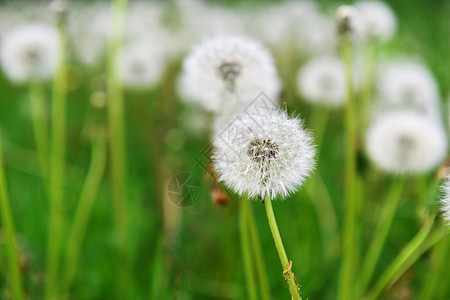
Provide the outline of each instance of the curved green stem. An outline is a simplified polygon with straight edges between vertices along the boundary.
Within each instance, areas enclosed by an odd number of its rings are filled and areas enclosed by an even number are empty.
[[[59,66],[53,84],[52,115],[51,140],[51,146],[49,192],[50,201],[49,208],[48,237],[46,271],[45,299],[52,300],[58,297],[58,272],[60,260],[60,252],[63,228],[64,224],[64,214],[62,210],[64,194],[63,190],[65,178],[65,162],[66,122],[66,45],[67,47],[65,32],[63,24],[59,24],[60,47]]]
[[[112,25],[108,48],[108,55],[107,59],[108,63],[107,77],[108,95],[108,123],[110,135],[111,178],[111,183],[113,203],[115,228],[117,239],[118,265],[116,287],[119,298],[126,298],[126,291],[128,287],[129,277],[130,259],[128,253],[128,216],[127,199],[126,176],[126,154],[123,93],[118,77],[118,69],[117,62],[123,42],[125,20],[128,0],[113,0],[112,5]]]
[[[398,206],[400,201],[404,184],[404,180],[401,178],[394,178],[382,208],[378,221],[376,229],[363,264],[361,284],[360,290],[361,294],[365,292],[371,279],[388,234]]]
[[[264,200],[267,215],[269,224],[275,244],[283,269],[283,275],[288,284],[290,293],[293,300],[301,300],[301,294],[300,289],[296,281],[295,276],[292,270],[292,262],[288,259],[281,237],[277,224],[273,210],[272,204],[270,198],[266,196]]]
[[[256,300],[257,298],[255,280],[252,265],[252,260],[250,247],[249,240],[249,231],[247,227],[247,222],[248,212],[249,206],[247,197],[243,197],[238,201],[240,202],[239,223],[240,236],[243,262],[245,276],[246,278],[248,297],[251,300]]]
[[[39,162],[41,166],[41,171],[46,185],[47,187],[48,181],[48,151],[49,137],[47,116],[47,112],[44,93],[42,84],[33,81],[30,85],[29,90],[30,110],[32,122],[32,126],[37,150],[39,158]]]
[[[245,204],[248,206],[247,212],[248,212],[247,216],[249,232],[250,232],[250,238],[252,245],[253,252],[255,261],[257,274],[261,289],[261,295],[264,300],[271,300],[270,290],[267,277],[267,270],[264,261],[260,242],[252,207],[250,201],[246,201],[249,203]]]
[[[104,172],[106,160],[106,144],[103,137],[96,137],[92,143],[91,156],[91,160],[89,168],[79,200],[73,223],[68,239],[66,250],[65,263],[63,268],[65,272],[64,277],[64,290],[67,291],[71,286],[72,282],[77,270],[79,254],[95,199],[99,189]]]
[[[345,116],[346,126],[346,146],[345,195],[345,213],[342,240],[342,255],[343,259],[339,278],[338,299],[343,300],[353,299],[355,273],[358,262],[357,239],[356,221],[358,208],[357,195],[356,170],[356,119],[354,97],[352,62],[353,58],[353,52],[350,37],[343,37],[342,44],[342,54],[345,65],[346,73],[346,87],[347,95]]]
[[[434,224],[435,216],[433,216],[428,219],[423,227],[417,234],[403,249],[399,254],[391,263],[385,271],[379,278],[374,287],[365,299],[368,300],[373,300],[377,299],[385,289],[391,287],[398,279],[420,256],[424,252],[434,245],[438,241],[443,238],[443,234],[439,232],[427,240],[427,238]]]
[[[6,181],[3,166],[3,158],[1,142],[0,140],[0,199],[1,217],[5,234],[8,258],[9,267],[11,284],[12,284],[12,291],[14,298],[19,300],[24,299],[22,283],[20,271],[18,261],[18,257],[16,247],[13,219],[10,206],[10,201],[8,193]]]

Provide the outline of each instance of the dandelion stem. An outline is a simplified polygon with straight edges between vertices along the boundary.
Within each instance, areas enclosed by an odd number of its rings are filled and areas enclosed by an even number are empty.
[[[260,241],[256,225],[252,207],[250,201],[246,201],[248,206],[247,212],[247,218],[250,235],[250,238],[252,245],[253,252],[255,260],[257,274],[261,289],[262,299],[267,300],[271,300],[270,290],[267,277],[267,270],[264,261],[261,248]]]
[[[338,299],[342,300],[353,299],[352,293],[354,284],[354,276],[356,269],[358,257],[357,254],[357,239],[356,222],[358,206],[357,197],[356,174],[356,119],[354,97],[352,64],[353,54],[350,36],[344,36],[342,40],[342,54],[345,65],[346,77],[346,90],[347,94],[346,107],[346,169],[345,174],[346,178],[345,189],[345,206],[346,206],[343,231],[342,254],[343,259],[340,272],[339,279]]]
[[[376,229],[363,264],[361,286],[361,292],[364,293],[368,286],[371,279],[388,234],[400,200],[404,184],[403,178],[394,178],[391,184],[391,186],[379,217]]]
[[[53,84],[53,92],[51,119],[52,123],[51,132],[51,150],[49,178],[49,214],[47,252],[46,275],[45,298],[48,300],[58,298],[57,284],[62,235],[64,223],[64,215],[62,210],[64,194],[65,168],[64,164],[65,154],[66,130],[66,62],[66,39],[64,26],[61,22],[58,27],[60,42],[60,49],[59,66]]]
[[[292,270],[292,262],[288,259],[281,237],[277,224],[274,213],[272,205],[270,198],[266,196],[264,200],[267,215],[269,224],[274,240],[275,244],[283,269],[283,275],[289,286],[290,293],[293,300],[301,300],[301,294],[300,289],[296,281],[295,276]]]
[[[246,278],[248,297],[251,300],[256,300],[257,298],[256,288],[254,274],[252,266],[252,262],[251,251],[249,241],[249,229],[247,225],[248,220],[249,209],[248,200],[245,196],[239,200],[240,204],[239,223],[240,236],[241,242],[242,256],[245,276]]]
[[[64,290],[69,290],[77,269],[78,259],[80,250],[92,209],[104,172],[106,160],[106,147],[104,138],[100,136],[94,138],[91,151],[91,160],[89,168],[80,196],[72,227],[68,238],[64,268],[65,273],[64,280]]]
[[[424,225],[414,238],[409,242],[395,259],[391,263],[380,277],[366,299],[367,300],[373,300],[378,299],[382,292],[396,282],[405,271],[426,251],[435,245],[439,241],[448,234],[447,230],[439,230],[432,235],[427,239],[434,223],[435,217],[434,215],[427,218]]]
[[[114,217],[117,240],[117,245],[119,269],[117,272],[117,289],[119,298],[126,298],[125,294],[128,285],[130,260],[127,253],[128,227],[127,191],[126,184],[126,164],[125,133],[123,95],[123,91],[118,79],[118,70],[117,61],[123,41],[126,10],[128,0],[114,0],[112,4],[112,25],[108,48],[108,72],[107,76],[108,94],[108,120],[110,136],[111,172],[111,177]]]
[[[43,88],[42,84],[35,82],[31,82],[29,88],[30,108],[32,123],[33,131],[37,150],[39,158],[39,162],[41,165],[41,169],[42,175],[47,187],[48,181],[48,153],[49,135],[48,128],[47,113]]]
[[[3,167],[4,167],[3,159],[2,146],[0,141],[0,194],[1,216],[2,221],[5,234],[8,257],[9,266],[11,283],[12,283],[12,290],[14,298],[19,300],[24,299],[23,292],[21,277],[18,261],[18,257],[16,247],[13,219],[10,206],[10,201],[8,193],[6,181]]]
[[[433,250],[432,264],[430,267],[430,274],[426,275],[427,280],[426,284],[424,284],[421,290],[417,299],[442,299],[445,297],[439,297],[438,292],[440,285],[441,279],[445,278],[448,268],[446,256],[450,253],[450,239],[445,239],[437,245]]]

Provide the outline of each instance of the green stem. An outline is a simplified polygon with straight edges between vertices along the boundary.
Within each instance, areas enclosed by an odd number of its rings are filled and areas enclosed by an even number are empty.
[[[426,275],[427,280],[422,286],[422,288],[417,299],[442,299],[437,295],[441,280],[444,280],[448,271],[448,267],[446,263],[446,257],[449,252],[450,248],[450,239],[445,239],[435,247],[434,252],[433,250],[432,264],[429,269],[431,274]]]
[[[60,46],[59,67],[55,76],[52,93],[53,93],[52,109],[51,146],[49,192],[49,211],[48,234],[46,271],[45,299],[52,300],[58,297],[57,285],[58,279],[58,273],[60,258],[60,252],[63,228],[64,224],[64,215],[62,210],[64,194],[65,168],[64,164],[65,154],[66,130],[66,44],[67,46],[65,32],[62,23],[58,26],[60,42]]]
[[[252,245],[253,252],[255,260],[256,268],[257,273],[261,289],[262,298],[265,300],[270,300],[271,298],[267,275],[267,270],[264,261],[260,241],[256,225],[252,207],[250,201],[246,201],[248,206],[247,211],[247,218],[250,235],[250,238]]]
[[[251,251],[249,241],[249,231],[247,225],[248,210],[249,208],[248,201],[247,197],[242,197],[239,201],[240,205],[239,222],[240,238],[241,242],[242,256],[245,276],[246,278],[248,297],[251,300],[256,300],[257,298],[256,288],[254,275],[252,266],[252,262]]]
[[[126,176],[126,160],[124,112],[123,95],[122,88],[118,79],[118,69],[117,62],[123,42],[125,21],[127,6],[127,0],[114,0],[112,4],[112,25],[108,48],[108,72],[107,76],[108,96],[108,119],[110,138],[111,172],[111,182],[113,202],[115,229],[116,229],[119,270],[117,272],[117,289],[119,298],[126,298],[126,292],[129,281],[129,270],[130,260],[128,256],[128,218],[127,199]]]
[[[343,232],[342,253],[343,259],[339,279],[338,299],[342,300],[353,299],[355,273],[358,259],[356,222],[358,206],[357,198],[356,173],[356,121],[353,84],[352,63],[353,55],[350,37],[344,37],[342,47],[342,53],[346,68],[346,89],[347,93],[346,108],[346,167],[345,176],[346,180],[345,185],[345,205],[346,209],[345,214]]]
[[[47,187],[48,181],[48,152],[49,136],[47,116],[47,110],[46,108],[44,92],[42,84],[35,82],[30,83],[29,91],[30,107],[33,131],[37,150],[41,167],[42,175]]]
[[[79,254],[83,240],[96,196],[98,192],[104,172],[106,160],[106,147],[104,137],[96,137],[92,144],[91,155],[91,160],[89,168],[79,200],[72,227],[68,238],[64,268],[65,273],[64,280],[64,290],[67,291],[71,286],[72,282],[77,270]]]
[[[426,220],[425,224],[415,237],[409,242],[395,259],[391,263],[385,271],[379,278],[374,287],[369,294],[366,300],[376,300],[386,288],[388,288],[400,278],[400,277],[418,258],[423,253],[431,247],[438,241],[443,238],[442,233],[433,235],[430,239],[426,240],[431,230],[434,223],[435,217],[433,216]]]
[[[13,219],[10,206],[10,201],[8,193],[6,181],[3,166],[4,168],[2,149],[1,143],[0,145],[0,195],[1,215],[3,226],[5,233],[7,250],[9,266],[10,276],[12,286],[12,290],[14,298],[19,300],[24,299],[23,292],[21,277],[18,261],[18,257],[16,247]]]
[[[269,224],[275,244],[283,269],[283,275],[289,286],[289,290],[291,295],[291,299],[296,300],[301,300],[301,294],[300,289],[296,281],[295,276],[292,270],[292,262],[288,259],[281,237],[277,224],[274,213],[272,205],[271,200],[267,195],[264,200],[267,215]]]
[[[366,257],[363,264],[361,284],[361,289],[360,287],[361,294],[365,292],[371,279],[388,234],[401,198],[401,195],[405,181],[401,178],[394,178],[391,184],[391,186],[381,211],[372,241],[368,249]]]

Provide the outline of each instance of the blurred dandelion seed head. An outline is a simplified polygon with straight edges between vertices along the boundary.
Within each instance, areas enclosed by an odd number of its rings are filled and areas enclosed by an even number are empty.
[[[271,54],[261,45],[257,42],[245,37],[233,36],[222,36],[209,39],[194,48],[184,62],[182,74],[179,81],[179,91],[182,97],[198,103],[207,110],[215,112],[226,111],[239,111],[249,104],[257,95],[264,91],[270,98],[276,99],[280,93],[281,85]]]
[[[56,30],[52,27],[45,25],[44,24],[28,24],[17,27],[6,32],[2,40],[1,46],[0,57],[2,66],[6,74],[12,81],[21,83],[33,80],[39,80],[37,81],[47,80],[54,76],[59,62],[60,49],[59,48],[59,38]]]
[[[344,67],[342,62],[339,58],[324,56],[311,59],[299,70],[297,77],[297,87],[301,95],[308,101],[314,103],[332,106],[340,106],[344,103],[345,97],[345,80]]]
[[[381,115],[371,125],[368,131],[366,139],[366,146],[369,157],[375,164],[379,168],[387,172],[404,174],[407,173],[421,173],[429,171],[438,166],[445,158],[447,147],[447,135],[442,125],[442,123],[434,119],[410,110],[402,110],[388,112]]]

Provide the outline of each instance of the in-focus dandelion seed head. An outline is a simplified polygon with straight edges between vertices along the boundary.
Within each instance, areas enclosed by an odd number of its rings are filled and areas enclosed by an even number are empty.
[[[296,190],[310,174],[314,166],[314,158],[315,150],[312,144],[312,139],[308,132],[304,130],[301,121],[295,118],[289,118],[285,111],[275,110],[268,110],[261,114],[254,111],[241,114],[222,131],[215,134],[214,141],[215,150],[214,165],[222,182],[239,194],[247,194],[251,197],[261,197],[268,196],[272,198],[278,196],[285,197]]]

